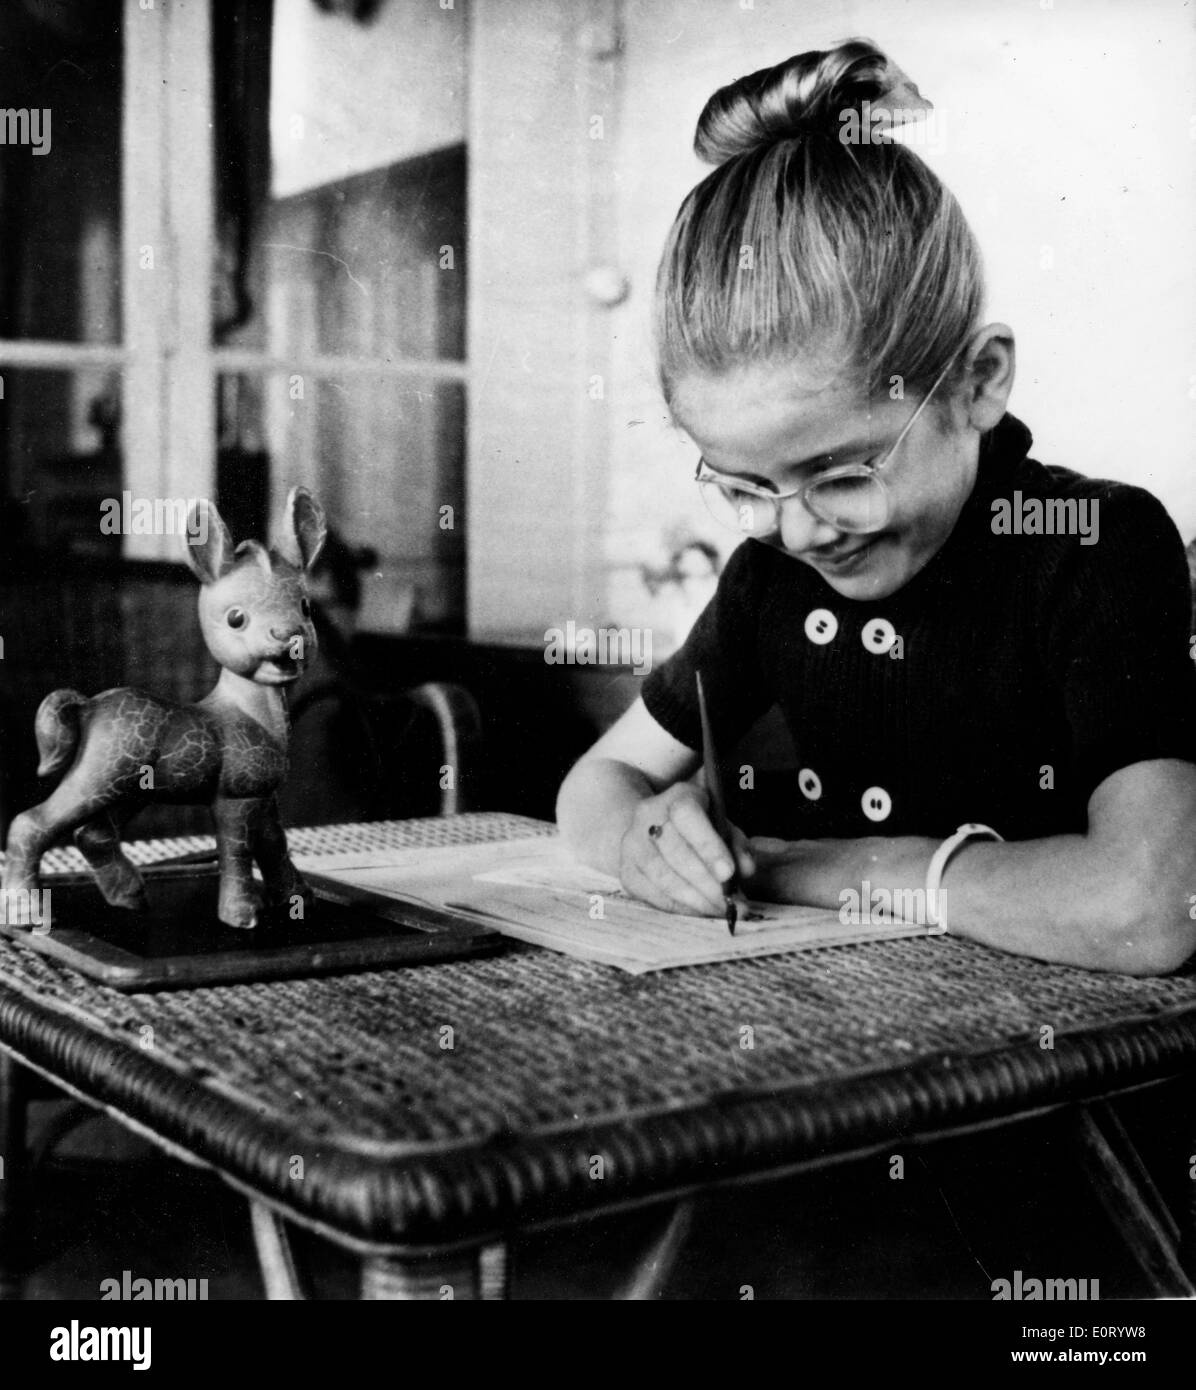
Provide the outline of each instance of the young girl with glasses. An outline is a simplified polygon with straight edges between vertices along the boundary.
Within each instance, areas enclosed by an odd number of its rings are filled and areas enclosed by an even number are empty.
[[[719,916],[737,874],[752,897],[836,908],[864,883],[896,893],[922,890],[934,924],[981,942],[1052,961],[1146,975],[1176,969],[1196,947],[1196,676],[1189,639],[1190,592],[1182,542],[1162,506],[1146,491],[1033,461],[1029,430],[1005,410],[1014,379],[1014,334],[1005,324],[984,322],[981,257],[958,204],[918,155],[874,128],[879,114],[928,108],[907,77],[868,41],[853,41],[750,75],[714,94],[699,119],[694,148],[715,169],[684,200],[666,244],[657,282],[656,331],[661,384],[674,419],[700,450],[696,481],[712,514],[744,537],[684,647],[644,680],[641,698],[580,761],[561,787],[557,816],[565,840],[585,862],[618,875],[628,893],[668,911]],[[762,713],[779,704],[799,758],[792,794],[801,837],[788,841],[716,834],[706,792],[688,780],[702,760],[696,675],[701,675],[717,745],[728,752]]]

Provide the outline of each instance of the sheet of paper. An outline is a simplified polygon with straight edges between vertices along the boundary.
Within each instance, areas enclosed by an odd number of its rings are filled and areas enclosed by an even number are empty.
[[[297,866],[389,897],[465,912],[504,934],[579,958],[607,963],[632,973],[867,940],[929,934],[927,927],[896,922],[854,924],[841,922],[838,911],[754,902],[732,938],[723,919],[666,913],[627,897],[616,879],[574,862],[554,836],[464,846],[352,852],[333,855],[295,855]]]

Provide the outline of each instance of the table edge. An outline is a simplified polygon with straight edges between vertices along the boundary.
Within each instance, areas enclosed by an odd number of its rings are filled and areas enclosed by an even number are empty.
[[[494,1134],[472,1141],[414,1147],[406,1152],[375,1152],[313,1136],[275,1116],[258,1115],[236,1099],[45,1006],[0,981],[0,1045],[100,1106],[121,1113],[162,1140],[305,1223],[334,1229],[354,1241],[398,1249],[435,1247],[477,1239],[518,1224],[550,1222],[642,1201],[653,1193],[760,1174],[876,1144],[1084,1100],[1179,1075],[1196,1061],[1196,1004],[1106,1027],[1059,1035],[1050,1051],[1022,1041],[966,1055],[942,1054],[837,1082],[830,1093],[822,1082],[800,1082],[777,1089],[735,1091],[657,1115],[609,1119],[540,1135]],[[291,1158],[304,1156],[302,1180],[293,1177]],[[593,1179],[595,1157],[603,1158],[602,1182]]]

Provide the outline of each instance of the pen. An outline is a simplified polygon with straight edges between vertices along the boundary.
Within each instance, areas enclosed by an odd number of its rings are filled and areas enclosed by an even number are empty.
[[[711,801],[711,821],[717,833],[727,846],[732,855],[732,874],[725,887],[726,921],[730,935],[734,935],[740,907],[747,905],[742,892],[724,800],[720,768],[713,739],[700,671],[696,675],[703,746],[703,760],[706,782]]]

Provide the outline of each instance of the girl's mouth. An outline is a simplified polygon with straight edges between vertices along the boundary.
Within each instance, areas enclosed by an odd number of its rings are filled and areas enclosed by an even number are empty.
[[[874,550],[879,537],[874,537],[861,545],[856,545],[852,549],[828,554],[813,553],[809,558],[811,563],[817,568],[840,576],[850,573],[863,566]]]

